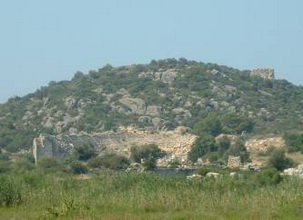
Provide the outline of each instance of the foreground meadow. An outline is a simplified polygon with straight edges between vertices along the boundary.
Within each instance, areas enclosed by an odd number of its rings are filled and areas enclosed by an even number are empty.
[[[243,175],[237,178],[232,178],[226,175],[219,178],[206,178],[195,180],[187,180],[183,175],[162,175],[150,173],[103,172],[86,176],[77,176],[62,174],[46,174],[35,170],[20,174],[0,174],[0,219],[103,219],[107,220],[120,219],[130,220],[143,219],[169,219],[173,220],[190,219],[225,219],[240,220],[247,219],[256,220],[283,219],[296,220],[303,219],[303,211],[302,207],[303,201],[303,184],[302,180],[286,178],[282,179],[273,172],[267,172]]]

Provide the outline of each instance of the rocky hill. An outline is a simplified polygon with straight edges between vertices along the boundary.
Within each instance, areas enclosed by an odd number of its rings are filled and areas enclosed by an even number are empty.
[[[285,80],[275,80],[273,69],[239,70],[221,65],[190,61],[183,58],[178,60],[171,59],[152,61],[148,64],[144,64],[115,67],[107,65],[97,70],[91,71],[87,74],[77,72],[71,81],[52,82],[46,87],[42,87],[35,92],[22,97],[12,97],[7,103],[0,105],[0,147],[13,153],[22,149],[30,149],[35,138],[42,134],[62,136],[105,134],[109,137],[111,133],[119,132],[121,127],[132,127],[143,133],[139,135],[125,131],[126,136],[107,143],[116,147],[132,135],[141,143],[145,142],[150,143],[151,138],[160,145],[167,145],[162,143],[155,133],[159,131],[172,132],[181,126],[186,127],[189,135],[198,136],[205,131],[215,136],[222,133],[236,135],[251,134],[281,134],[289,130],[299,130],[302,124],[303,102],[303,88],[292,84]],[[175,142],[177,138],[172,133],[168,133],[173,140],[171,145],[178,146]],[[121,145],[127,147],[133,140]]]

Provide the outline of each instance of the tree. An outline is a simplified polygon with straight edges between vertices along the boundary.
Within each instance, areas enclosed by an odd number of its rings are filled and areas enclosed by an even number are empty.
[[[200,121],[194,125],[194,132],[199,135],[203,134],[201,133],[206,133],[212,135],[212,136],[216,136],[222,133],[222,126],[220,121],[216,115],[211,114],[206,117],[206,118],[201,121]]]
[[[90,143],[86,143],[81,146],[75,148],[75,155],[78,160],[86,161],[90,159],[96,155],[96,153],[94,148]]]
[[[236,113],[229,113],[231,114],[224,115],[222,119],[223,128],[224,132],[225,133],[234,134],[232,133],[240,134],[244,131],[248,132],[252,132],[254,125],[252,121],[248,118],[244,116],[237,115]]]
[[[299,152],[303,153],[303,133],[287,132],[286,132],[283,137],[286,143],[288,153],[289,152]]]
[[[76,161],[70,164],[70,171],[74,174],[84,174],[88,172],[88,169],[84,163],[83,165],[83,162]]]
[[[238,140],[237,142],[230,147],[228,151],[228,155],[236,156],[240,156],[242,164],[244,162],[245,162],[249,161],[250,157],[249,153],[246,148],[243,142],[244,141]]]
[[[231,141],[230,140],[227,136],[222,136],[224,137],[220,138],[218,145],[218,153],[220,157],[223,157],[226,152],[227,152],[231,145]]]
[[[206,134],[199,136],[193,144],[191,149],[188,154],[188,159],[192,161],[192,162],[196,162],[198,159],[199,158],[209,153],[217,150],[215,143],[214,137],[210,135],[204,135]]]
[[[294,166],[294,161],[290,158],[286,157],[285,152],[285,151],[280,149],[276,149],[271,152],[268,162],[268,165],[271,167],[273,167],[280,171],[284,171],[283,170],[291,167]]]
[[[165,156],[166,154],[165,152],[160,149],[157,145],[153,144],[147,144],[149,145],[135,146],[131,147],[131,160],[135,161],[136,162],[141,163],[141,162],[143,158],[144,163],[143,164],[147,169],[151,169],[155,167],[156,165],[156,160]]]

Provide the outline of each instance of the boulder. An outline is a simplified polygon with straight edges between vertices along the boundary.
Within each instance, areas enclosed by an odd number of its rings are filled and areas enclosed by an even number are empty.
[[[144,100],[137,98],[123,98],[119,100],[121,104],[125,105],[127,107],[131,110],[132,113],[140,115],[144,115],[146,112],[146,104]]]
[[[169,84],[173,82],[177,76],[177,72],[175,70],[171,69],[168,70],[162,73],[161,80],[162,82],[167,83]]]
[[[161,112],[161,106],[148,106],[146,110],[146,115],[155,116],[159,116]]]
[[[206,177],[208,177],[217,178],[221,176],[219,173],[212,172],[208,172],[206,175]]]
[[[202,179],[202,176],[198,174],[193,174],[185,177],[189,180],[195,180]]]
[[[250,74],[252,76],[260,77],[264,79],[272,80],[275,79],[274,70],[275,69],[267,68],[259,68],[257,69],[253,69]]]

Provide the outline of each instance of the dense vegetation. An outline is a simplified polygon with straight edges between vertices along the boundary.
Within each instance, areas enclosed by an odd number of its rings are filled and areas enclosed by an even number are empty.
[[[282,178],[275,170],[267,170],[260,173],[243,173],[239,176],[232,178],[223,173],[221,178],[207,178],[192,180],[187,180],[183,175],[162,175],[151,173],[137,173],[103,172],[89,176],[72,176],[58,173],[48,174],[39,169],[27,171],[22,174],[0,174],[0,219],[7,219],[127,219],[231,219],[235,220],[250,219],[262,220],[279,219],[303,219],[302,207],[303,195],[302,191],[303,183],[297,179]]]
[[[287,130],[298,130],[302,127],[303,88],[292,84],[284,80],[270,80],[250,75],[250,71],[242,71],[224,66],[213,64],[191,61],[182,58],[153,61],[149,64],[114,67],[107,65],[100,69],[84,74],[78,71],[71,81],[51,82],[46,87],[42,87],[35,92],[22,97],[13,97],[4,104],[0,104],[0,147],[10,152],[15,152],[21,149],[29,149],[33,138],[40,133],[59,134],[67,134],[71,132],[97,132],[116,129],[120,126],[132,125],[140,128],[173,129],[180,125],[190,127],[194,133],[201,135],[206,133],[215,136],[221,133],[231,134],[252,133],[258,134],[275,133],[283,134]],[[291,150],[299,150],[295,145]],[[141,106],[141,109],[137,109],[133,106]],[[154,118],[161,122],[156,124]],[[149,106],[153,107],[147,112]],[[132,107],[131,102],[136,102]]]

